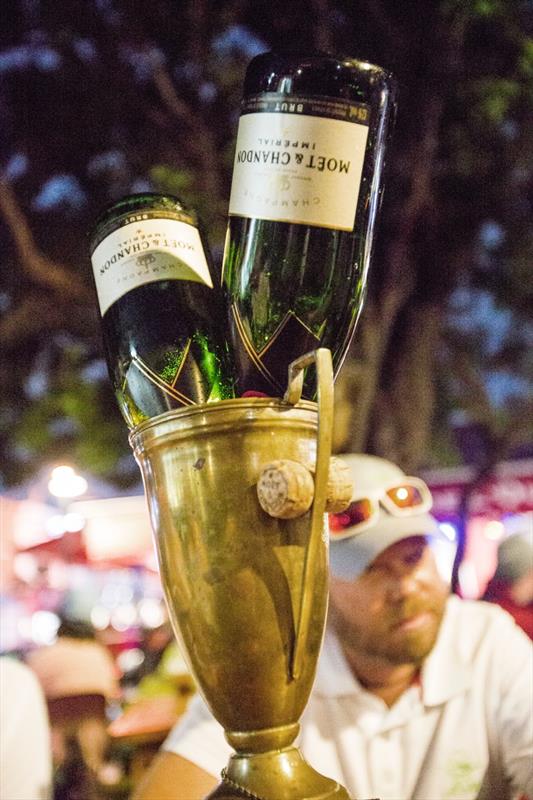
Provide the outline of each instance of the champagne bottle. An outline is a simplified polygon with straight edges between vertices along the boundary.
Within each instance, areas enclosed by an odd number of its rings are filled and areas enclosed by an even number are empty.
[[[350,58],[337,58],[327,54],[303,55],[264,53],[253,59],[247,68],[236,146],[222,275],[229,311],[229,325],[241,393],[256,390],[277,395],[286,388],[288,364],[297,357],[320,346],[330,348],[336,376],[353,335],[362,306],[372,248],[372,239],[381,196],[384,154],[395,106],[395,85],[393,77],[380,67]],[[307,373],[303,395],[311,399],[316,391],[315,374]]]
[[[233,366],[223,329],[224,309],[219,285],[215,287],[195,214],[173,196],[147,193],[124,197],[104,210],[96,222],[91,240],[91,256],[101,315],[106,360],[121,412],[130,427],[173,408],[223,400],[234,396],[232,372]]]

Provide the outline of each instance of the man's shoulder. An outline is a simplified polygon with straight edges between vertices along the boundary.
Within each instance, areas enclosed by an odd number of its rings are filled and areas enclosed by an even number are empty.
[[[497,605],[480,600],[468,600],[453,596],[448,599],[445,620],[445,631],[462,650],[474,654],[482,646],[490,649],[495,648],[500,648],[504,642],[515,643],[519,646],[529,644],[527,637],[519,628],[510,614]]]
[[[446,615],[459,623],[467,620],[482,629],[490,629],[496,626],[504,625],[502,626],[513,625],[513,618],[497,604],[491,603],[478,599],[467,599],[461,598],[455,595],[451,595],[447,600]]]
[[[0,659],[0,685],[4,691],[8,691],[12,692],[15,687],[14,695],[19,691],[26,690],[34,686],[39,686],[38,681],[35,675],[28,665],[14,658],[7,656],[2,656]]]
[[[47,726],[47,718],[44,695],[39,681],[36,675],[30,667],[24,663],[7,656],[1,656],[0,661],[0,717],[3,730],[10,720],[16,724],[27,714],[32,723],[44,721]],[[16,698],[16,703],[11,701]]]

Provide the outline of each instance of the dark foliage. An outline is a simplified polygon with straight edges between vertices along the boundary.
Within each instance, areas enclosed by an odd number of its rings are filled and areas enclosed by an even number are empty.
[[[389,0],[264,2],[197,0],[40,0],[15,0],[4,7],[0,59],[1,160],[0,227],[2,262],[0,285],[1,472],[5,485],[23,481],[44,464],[65,457],[121,486],[136,482],[138,477],[104,369],[86,235],[100,208],[111,199],[142,188],[172,191],[199,209],[218,260],[222,247],[241,85],[246,64],[257,51],[276,47],[328,49],[371,60],[391,69],[400,81],[400,105],[366,311],[338,387],[337,447],[386,453],[411,469],[461,458],[449,434],[451,413],[458,410],[470,421],[483,420],[507,448],[528,440],[524,388],[529,377],[527,307],[531,297],[531,142],[525,125],[533,105],[533,64],[530,4],[522,0],[415,0],[406,4]],[[490,388],[507,375],[510,382],[503,401],[496,399]]]

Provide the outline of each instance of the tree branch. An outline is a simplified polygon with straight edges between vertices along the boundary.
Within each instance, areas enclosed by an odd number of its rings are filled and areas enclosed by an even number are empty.
[[[315,22],[313,26],[313,32],[314,46],[316,50],[326,52],[334,52],[335,50],[330,20],[331,14],[331,5],[329,0],[311,0],[310,4],[312,13],[315,18]]]
[[[92,299],[92,293],[77,281],[75,276],[69,268],[42,254],[35,242],[27,219],[18,202],[9,182],[4,179],[0,178],[0,211],[12,236],[20,261],[21,268],[37,285],[49,288],[68,295],[77,299]]]
[[[221,196],[221,189],[222,183],[218,166],[218,154],[215,139],[211,131],[205,124],[200,115],[180,98],[167,71],[161,63],[154,66],[153,75],[154,83],[163,103],[172,115],[188,128],[191,135],[188,140],[188,145],[195,159],[197,166],[201,168],[202,187],[207,196],[218,201]]]
[[[50,298],[44,298],[42,294],[31,292],[24,296],[20,303],[3,315],[0,321],[0,341],[5,349],[20,344],[22,339],[26,340],[41,335],[45,332],[49,336],[51,331],[64,329],[64,319],[57,303],[53,303]]]
[[[436,155],[439,143],[439,131],[443,109],[443,98],[435,95],[426,104],[425,125],[420,137],[415,144],[416,151],[409,160],[412,169],[409,193],[401,211],[402,221],[397,238],[392,241],[387,253],[387,259],[390,267],[387,271],[385,284],[382,296],[383,300],[383,314],[386,319],[394,320],[397,312],[411,293],[415,276],[415,265],[412,251],[413,239],[417,226],[433,202],[432,184]]]
[[[383,4],[382,0],[359,0],[358,9],[358,14],[367,17],[370,21],[376,33],[384,43],[390,45],[398,42],[400,37],[396,28],[390,19],[388,13]]]

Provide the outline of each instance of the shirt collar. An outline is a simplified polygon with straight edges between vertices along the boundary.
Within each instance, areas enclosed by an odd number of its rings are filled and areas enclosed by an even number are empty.
[[[336,636],[331,629],[327,628],[323,645],[318,664],[314,688],[317,693],[323,696],[334,697],[358,693],[362,691],[362,687],[352,673],[338,640]]]
[[[451,697],[464,691],[471,684],[471,672],[460,656],[455,639],[457,628],[456,619],[461,601],[456,597],[449,597],[436,644],[424,664],[421,675],[422,695],[424,706],[440,705]],[[359,694],[365,691],[352,673],[336,635],[328,627],[318,665],[314,688],[315,692],[323,696],[334,697]]]

